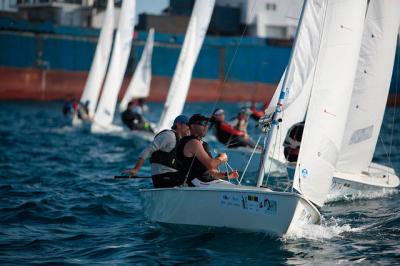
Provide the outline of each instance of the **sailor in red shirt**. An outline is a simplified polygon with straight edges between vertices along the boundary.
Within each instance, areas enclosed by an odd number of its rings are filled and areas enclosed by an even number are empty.
[[[225,114],[222,108],[215,109],[211,118],[211,123],[215,128],[214,133],[217,139],[228,147],[254,147],[254,144],[245,132],[236,129],[226,122],[225,121]]]

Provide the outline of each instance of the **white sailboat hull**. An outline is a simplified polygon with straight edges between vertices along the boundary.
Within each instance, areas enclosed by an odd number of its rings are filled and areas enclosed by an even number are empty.
[[[394,189],[400,185],[400,181],[393,168],[387,167],[376,163],[372,163],[370,169],[369,167],[368,172],[363,172],[359,174],[352,174],[339,172],[335,172],[330,190],[328,197],[328,201],[337,200],[343,198],[356,197],[363,194],[367,194],[371,192],[375,192],[382,191],[388,189]]]
[[[265,232],[269,234],[281,236],[289,231],[299,223],[315,224],[320,222],[320,215],[317,209],[300,195],[292,193],[282,192],[274,192],[266,188],[247,187],[232,185],[222,185],[215,186],[211,185],[207,187],[182,187],[158,189],[152,189],[140,190],[144,200],[145,213],[149,220],[160,223],[208,227],[223,227],[255,232]]]
[[[368,171],[357,174],[344,173],[340,172],[335,172],[333,178],[329,193],[326,202],[336,201],[345,198],[352,198],[368,194],[371,192],[377,192],[397,188],[400,184],[400,180],[393,168],[382,165],[376,163],[372,163]],[[294,167],[289,165],[287,169],[290,177],[293,178],[294,174]]]
[[[99,123],[93,122],[91,128],[91,132],[94,133],[103,134],[119,132],[123,132],[124,130],[124,128],[123,127],[112,124],[103,125]]]
[[[253,148],[245,147],[240,147],[236,148],[228,148],[220,149],[220,151],[226,153],[228,157],[229,164],[232,168],[236,170],[238,169],[243,170],[247,167],[247,171],[250,172],[257,172],[259,168],[261,153],[259,150],[256,150],[253,155]],[[271,157],[270,162],[267,167],[266,172],[274,176],[287,176],[286,166],[277,160]],[[253,157],[249,163],[251,155]],[[249,162],[248,166],[247,165],[248,161]]]
[[[142,131],[134,130],[130,130],[130,134],[137,138],[139,138],[146,141],[151,142],[154,140],[155,134],[151,132]]]

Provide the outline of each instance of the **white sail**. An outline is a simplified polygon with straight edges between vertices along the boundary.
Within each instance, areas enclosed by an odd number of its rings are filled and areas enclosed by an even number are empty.
[[[340,151],[339,159],[336,167],[338,171],[349,173],[360,173],[366,170],[371,163],[382,122],[390,85],[395,55],[397,38],[400,21],[400,0],[372,0],[369,5],[364,28],[363,38],[353,92],[346,128]]]
[[[114,25],[114,0],[108,0],[107,4],[107,8],[104,17],[104,19],[100,33],[95,53],[87,80],[81,97],[80,102],[84,103],[89,101],[88,112],[89,110],[89,116],[93,116],[97,104],[98,98],[100,91],[104,78],[108,64],[112,45]]]
[[[195,64],[204,40],[211,17],[215,2],[215,0],[197,0],[195,3],[182,48],[171,84],[169,90],[166,102],[164,108],[157,130],[158,131],[171,127],[174,118],[182,112],[189,88],[193,70]]]
[[[101,98],[94,117],[94,122],[92,125],[92,131],[94,127],[106,127],[112,123],[114,115],[118,94],[121,87],[127,64],[131,48],[132,42],[135,19],[135,0],[123,0],[118,27],[115,37],[114,45],[110,65],[102,92]]]
[[[299,26],[295,45],[291,58],[290,65],[286,80],[285,86],[287,95],[285,96],[287,100],[282,108],[282,121],[279,125],[279,129],[272,136],[269,156],[283,163],[286,161],[283,152],[283,143],[289,129],[295,124],[304,120],[309,100],[311,90],[311,86],[314,79],[315,66],[318,59],[318,54],[320,50],[324,21],[326,13],[326,1],[309,1],[306,5],[302,17],[302,22]],[[278,103],[279,97],[286,71],[285,71],[281,81],[269,105],[271,109]],[[268,170],[268,166],[264,169]]]
[[[296,167],[293,187],[299,191],[315,204],[322,206],[327,197],[338,157],[348,113],[360,49],[367,3],[366,0],[329,0],[324,25],[322,44],[318,58],[304,130],[301,145],[299,157]],[[316,3],[321,1],[311,1]]]
[[[154,41],[154,30],[155,29],[151,28],[148,34],[147,40],[142,53],[141,58],[136,68],[133,76],[122,100],[119,106],[119,110],[122,112],[126,110],[128,102],[133,98],[144,98],[148,97],[150,91],[151,75],[151,63]]]

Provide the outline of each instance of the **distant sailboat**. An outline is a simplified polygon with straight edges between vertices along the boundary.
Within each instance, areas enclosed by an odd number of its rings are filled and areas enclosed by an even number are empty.
[[[142,53],[141,58],[136,68],[133,76],[122,100],[119,105],[119,111],[122,112],[126,110],[128,102],[135,98],[144,98],[148,97],[150,91],[151,75],[151,62],[154,43],[154,30],[155,29],[151,28],[148,34],[147,40]]]
[[[114,116],[118,95],[120,90],[130,54],[132,43],[135,20],[135,10],[136,0],[124,0],[122,4],[119,22],[117,31],[115,35],[114,45],[112,53],[110,65],[107,74],[100,100],[96,110],[91,128],[91,132],[103,132],[122,131],[123,128],[112,124]]]
[[[170,128],[175,117],[179,115],[183,110],[189,88],[193,70],[195,64],[204,41],[210,21],[212,13],[214,8],[215,0],[197,0],[194,6],[182,48],[168,94],[164,109],[157,127],[157,132],[167,128]]]
[[[114,0],[108,0],[103,22],[98,41],[94,57],[86,83],[80,101],[83,104],[87,102],[89,103],[88,108],[88,113],[90,117],[93,117],[101,88],[107,68],[111,50],[112,46],[113,35],[114,25]],[[77,117],[76,113],[73,119],[73,125],[78,125],[83,122]]]
[[[151,220],[163,223],[209,227],[226,227],[251,231],[261,231],[280,236],[295,229],[302,224],[315,224],[320,222],[320,214],[314,205],[322,206],[328,194],[341,141],[346,121],[357,64],[358,55],[361,43],[362,29],[367,4],[366,0],[305,0],[299,27],[291,58],[282,88],[281,96],[272,118],[272,131],[268,134],[274,134],[281,118],[281,107],[291,90],[287,85],[291,75],[299,75],[292,70],[295,66],[294,53],[302,46],[297,41],[301,34],[317,33],[310,28],[322,26],[322,35],[311,35],[310,38],[320,38],[317,61],[314,72],[308,73],[312,82],[304,135],[300,153],[300,162],[297,166],[297,173],[292,192],[275,192],[263,186],[265,160],[268,160],[270,141],[263,153],[263,161],[260,165],[257,187],[235,185],[222,181],[211,182],[203,187],[181,187],[158,189],[146,189],[141,191],[144,197],[146,214]],[[322,21],[322,25],[316,25],[315,21]]]

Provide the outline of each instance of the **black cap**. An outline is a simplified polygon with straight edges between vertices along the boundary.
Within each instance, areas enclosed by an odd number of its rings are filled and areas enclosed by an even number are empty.
[[[189,124],[190,125],[192,124],[196,124],[204,122],[204,121],[208,122],[209,120],[209,118],[204,116],[200,114],[194,114],[194,115],[190,117],[188,125]]]

